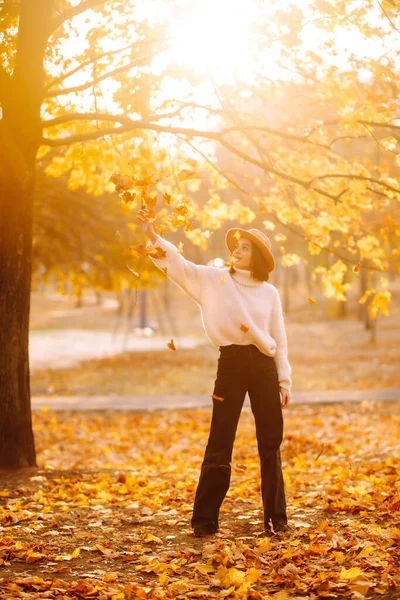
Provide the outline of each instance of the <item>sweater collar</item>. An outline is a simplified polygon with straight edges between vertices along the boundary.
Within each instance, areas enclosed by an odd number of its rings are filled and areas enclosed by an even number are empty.
[[[252,277],[250,270],[235,268],[235,272],[231,274],[232,279],[239,284],[244,285],[248,287],[259,287],[263,285],[263,282]]]

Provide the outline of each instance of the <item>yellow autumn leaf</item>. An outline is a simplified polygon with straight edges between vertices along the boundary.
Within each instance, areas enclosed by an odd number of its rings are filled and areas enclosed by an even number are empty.
[[[362,574],[362,570],[358,567],[353,567],[349,569],[342,568],[341,572],[340,573],[340,579],[353,580],[357,578]]]
[[[260,579],[261,575],[261,574],[256,568],[252,567],[246,571],[245,577],[246,581],[250,582],[251,584],[255,583]]]
[[[375,552],[375,548],[372,546],[365,546],[358,555],[358,558],[368,557],[368,556],[374,552]]]
[[[159,577],[158,582],[159,580],[160,585],[164,585],[168,584],[169,580],[169,579],[166,572],[164,571]]]
[[[144,541],[145,543],[154,542],[158,544],[163,544],[163,541],[158,537],[150,533],[149,533],[146,537]]]

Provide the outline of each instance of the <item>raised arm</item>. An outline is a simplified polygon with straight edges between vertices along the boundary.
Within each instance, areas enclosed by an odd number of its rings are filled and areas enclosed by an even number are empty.
[[[137,215],[143,230],[149,239],[148,244],[165,251],[166,256],[163,258],[150,257],[154,264],[161,270],[196,302],[201,305],[202,285],[213,268],[196,264],[184,258],[173,244],[155,233],[153,224],[146,220],[146,209],[141,209]]]

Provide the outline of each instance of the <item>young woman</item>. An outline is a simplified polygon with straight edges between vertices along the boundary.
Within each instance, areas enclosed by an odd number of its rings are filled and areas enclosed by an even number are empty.
[[[232,451],[238,423],[245,396],[248,392],[255,420],[257,440],[261,466],[261,484],[265,534],[272,535],[271,522],[275,534],[288,532],[285,496],[280,453],[283,431],[282,408],[290,403],[291,369],[287,355],[287,343],[280,298],[277,289],[267,282],[275,265],[269,238],[259,230],[229,229],[226,235],[226,244],[230,253],[232,266],[225,268],[197,265],[185,259],[172,244],[156,234],[152,225],[146,219],[146,209],[140,209],[138,218],[149,240],[148,244],[161,248],[167,254],[163,259],[153,258],[153,262],[200,306],[204,328],[209,338],[220,350],[213,396],[213,411],[209,436],[196,492],[191,523],[195,535],[207,535],[215,533],[219,526],[219,511],[230,484]]]

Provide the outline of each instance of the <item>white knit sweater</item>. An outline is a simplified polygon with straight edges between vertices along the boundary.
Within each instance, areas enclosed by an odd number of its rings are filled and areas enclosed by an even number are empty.
[[[168,254],[162,259],[151,258],[155,265],[166,272],[167,276],[191,297],[200,307],[204,329],[211,342],[219,347],[233,344],[246,345],[253,344],[263,353],[274,358],[277,368],[280,386],[289,390],[291,386],[291,369],[287,355],[287,341],[280,298],[277,289],[269,283],[256,280],[251,277],[250,271],[236,268],[234,273],[230,274],[229,269],[194,264],[184,258],[173,244],[157,235],[157,240],[152,246],[162,248]],[[243,331],[246,327],[249,331]]]

